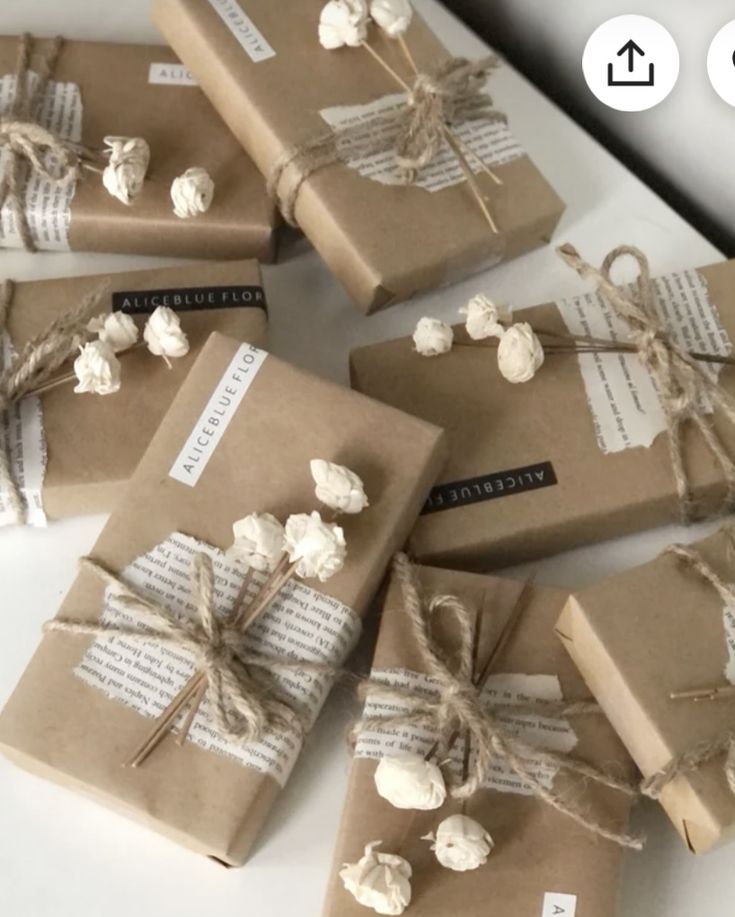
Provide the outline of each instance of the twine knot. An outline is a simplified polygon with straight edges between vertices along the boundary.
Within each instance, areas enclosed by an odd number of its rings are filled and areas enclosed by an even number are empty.
[[[691,422],[721,469],[725,479],[726,491],[721,507],[722,513],[735,509],[735,464],[707,411],[718,407],[731,424],[735,425],[735,401],[719,384],[715,376],[701,366],[699,362],[674,340],[671,332],[660,320],[656,304],[656,295],[647,258],[637,247],[621,246],[608,253],[600,270],[584,261],[573,246],[565,244],[556,251],[582,278],[596,281],[599,293],[610,305],[616,315],[628,325],[631,341],[636,346],[640,360],[653,375],[666,421],[670,457],[683,523],[688,524],[698,518],[691,481],[684,457],[682,440],[684,423]],[[638,278],[629,288],[618,287],[612,282],[611,273],[615,264],[626,257],[633,258],[638,265]]]
[[[400,584],[404,605],[426,672],[435,682],[436,694],[430,697],[412,690],[369,679],[362,684],[363,693],[373,692],[399,703],[409,702],[409,710],[394,716],[363,717],[352,730],[353,743],[361,732],[410,726],[423,727],[438,736],[431,753],[439,763],[448,759],[456,739],[463,735],[472,751],[462,781],[451,778],[447,781],[450,794],[454,799],[467,799],[485,784],[499,759],[503,761],[534,795],[597,835],[625,847],[640,849],[642,842],[640,838],[613,830],[599,823],[587,812],[574,805],[564,793],[547,788],[542,775],[543,770],[562,770],[630,796],[637,796],[638,788],[567,754],[559,754],[538,748],[517,737],[501,718],[502,711],[551,716],[599,714],[599,707],[581,702],[569,704],[540,703],[519,708],[492,704],[482,693],[482,685],[475,680],[475,628],[473,618],[465,604],[454,596],[437,596],[426,602],[420,597],[413,569],[407,557],[401,553],[394,559],[394,573]],[[434,633],[433,619],[439,612],[448,612],[454,619],[459,638],[459,645],[451,660]]]
[[[235,615],[217,615],[213,564],[208,554],[198,553],[193,559],[191,600],[195,609],[193,617],[185,616],[143,595],[90,558],[82,559],[81,566],[99,578],[107,587],[119,608],[138,619],[133,624],[84,621],[59,617],[44,625],[44,631],[96,637],[121,638],[130,642],[151,642],[189,652],[206,680],[206,695],[215,725],[221,736],[242,743],[258,741],[268,729],[288,729],[303,737],[309,727],[308,710],[296,706],[281,688],[277,675],[278,671],[305,672],[331,677],[337,673],[331,665],[267,656],[252,651]]]

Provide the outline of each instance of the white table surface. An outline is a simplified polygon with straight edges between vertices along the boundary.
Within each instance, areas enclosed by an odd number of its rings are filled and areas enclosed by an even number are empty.
[[[4,917],[170,917],[294,917],[319,915],[341,809],[349,761],[343,742],[344,727],[354,708],[346,694],[338,690],[332,697],[285,792],[279,800],[254,856],[244,869],[228,871],[191,854],[107,810],[0,761],[0,914]],[[594,262],[623,240],[644,247],[657,271],[701,265],[721,258],[717,251],[610,156],[517,75],[505,68],[495,80],[495,94],[518,136],[569,206],[556,240],[571,240]],[[500,300],[526,305],[579,291],[579,281],[547,248],[482,276],[367,319],[354,309],[307,244],[297,240],[288,245],[280,265],[265,269],[272,319],[272,351],[319,373],[344,381],[349,347],[408,332],[424,313],[451,320],[472,293],[483,290]],[[0,639],[0,704],[6,700],[38,642],[41,622],[52,616],[74,576],[76,558],[90,549],[105,520],[98,517],[55,523],[46,530],[5,530],[0,537],[3,630]],[[698,860],[687,853],[662,813],[648,803],[635,816],[650,838],[644,853],[627,855],[619,917],[721,917],[732,912],[734,846]],[[0,33],[64,34],[76,38],[150,42],[159,40],[148,20],[148,0],[63,0],[2,0]],[[693,539],[714,528],[711,524],[684,531],[672,527],[569,553],[535,565],[540,581],[572,588],[646,560],[673,540]],[[0,252],[0,276],[29,279],[149,266],[162,261],[140,257]],[[480,55],[484,46],[433,0],[416,2],[453,52]],[[487,913],[510,917],[502,903],[496,901]]]

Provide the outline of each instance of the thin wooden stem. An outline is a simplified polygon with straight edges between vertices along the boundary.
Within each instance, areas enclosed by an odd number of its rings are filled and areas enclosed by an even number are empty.
[[[364,41],[361,42],[361,46],[368,51],[371,55],[386,71],[406,92],[410,92],[410,87],[405,81],[383,57],[368,43]]]
[[[674,692],[670,693],[670,699],[675,700],[692,700],[696,702],[704,700],[708,701],[732,698],[735,694],[735,685],[726,685],[724,686],[716,686],[707,688],[695,689]]]
[[[208,684],[207,680],[203,679],[196,690],[191,697],[191,701],[187,715],[177,737],[177,743],[181,748],[185,744],[194,721],[207,690]]]
[[[450,129],[445,125],[443,125],[443,132],[446,139],[456,156],[464,175],[477,202],[485,218],[493,233],[498,234],[498,227],[490,212],[481,190],[478,184],[474,173],[465,156],[460,144]]]

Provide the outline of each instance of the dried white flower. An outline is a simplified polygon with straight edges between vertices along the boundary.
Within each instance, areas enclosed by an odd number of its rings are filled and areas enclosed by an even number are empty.
[[[323,8],[321,12],[318,31],[320,44],[327,50],[333,50],[344,46],[357,47],[367,38],[368,10],[367,0],[329,0]]]
[[[129,138],[108,136],[103,139],[108,149],[105,154],[110,158],[102,176],[103,184],[107,191],[126,205],[130,205],[142,190],[150,159],[150,149],[148,144],[143,138]]]
[[[347,467],[319,459],[313,459],[310,463],[310,470],[316,485],[315,492],[318,499],[329,508],[348,514],[358,514],[369,505],[362,480],[352,471]]]
[[[279,520],[269,513],[261,514],[253,513],[233,523],[234,542],[227,552],[227,556],[234,561],[254,570],[269,573],[273,571],[284,553],[284,529]]]
[[[98,335],[99,340],[109,345],[116,354],[130,348],[137,342],[139,335],[138,327],[130,315],[122,312],[113,312],[100,315],[90,320],[86,328],[91,332]]]
[[[370,15],[380,28],[386,32],[389,37],[396,38],[404,34],[410,26],[413,15],[413,10],[409,0],[372,0],[370,7]]]
[[[318,578],[322,583],[342,569],[346,556],[346,546],[343,530],[337,525],[323,521],[319,512],[314,511],[310,514],[297,514],[289,516],[285,528],[285,546],[291,562],[296,564],[295,573],[302,578]]]
[[[199,167],[191,167],[173,181],[170,192],[175,215],[182,219],[193,217],[208,210],[212,203],[215,187],[214,182],[206,170]]]
[[[413,335],[413,339],[416,351],[423,356],[437,356],[447,353],[451,350],[454,336],[453,329],[447,324],[439,320],[423,316],[419,321]]]
[[[430,834],[422,839],[434,841],[431,848],[442,866],[455,871],[465,871],[477,869],[485,864],[494,844],[490,835],[481,824],[465,815],[457,814],[444,819],[437,828],[436,835]]]
[[[377,766],[374,777],[377,793],[398,809],[429,810],[437,809],[445,802],[447,794],[445,782],[440,769],[434,762],[426,760],[422,755],[403,753],[395,756],[384,756]]]
[[[480,340],[492,337],[502,337],[505,329],[501,323],[510,321],[511,311],[506,307],[498,307],[488,298],[481,294],[477,294],[467,304],[460,309],[460,314],[466,315],[466,328],[469,335],[473,340]]]
[[[149,318],[144,330],[144,340],[150,352],[157,356],[162,356],[168,363],[168,358],[181,358],[189,352],[189,344],[186,334],[182,329],[179,316],[170,308],[163,306],[158,306]]]
[[[361,904],[382,915],[401,915],[411,902],[411,887],[410,880],[412,873],[411,865],[401,856],[375,852],[382,842],[377,841],[367,845],[362,858],[355,864],[345,864],[339,875],[343,882],[345,889]]]
[[[92,393],[102,395],[112,394],[118,391],[121,385],[120,364],[112,348],[101,340],[96,340],[88,343],[81,347],[79,356],[75,360],[73,367],[78,383],[74,389],[74,393]]]
[[[504,378],[513,383],[523,383],[531,380],[544,361],[544,352],[540,341],[533,331],[530,324],[524,322],[514,324],[504,333],[499,342],[497,356],[499,369]]]

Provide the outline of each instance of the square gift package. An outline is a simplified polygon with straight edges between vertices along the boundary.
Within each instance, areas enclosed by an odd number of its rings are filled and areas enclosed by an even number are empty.
[[[699,854],[735,838],[735,800],[729,775],[732,742],[735,623],[733,613],[735,594],[735,543],[730,525],[690,547],[674,546],[649,563],[604,580],[571,596],[556,626],[559,637],[647,781],[650,795],[658,799],[690,850]]]
[[[317,507],[309,464],[315,456],[346,463],[362,477],[371,505],[357,516],[340,516],[348,548],[344,568],[325,582],[305,578],[286,586],[248,634],[250,651],[258,655],[341,665],[360,630],[360,618],[378,587],[391,555],[403,543],[445,456],[442,431],[296,368],[220,334],[211,335],[93,551],[93,560],[144,594],[191,620],[197,601],[188,584],[194,552],[203,551],[213,558],[215,574],[215,615],[229,612],[246,575],[222,553],[233,542],[232,523],[252,512],[270,513],[282,521],[288,513],[307,513]],[[191,654],[175,646],[170,654],[153,640],[134,647],[126,640],[47,633],[0,718],[0,746],[8,756],[33,772],[86,793],[188,847],[230,865],[242,865],[302,746],[296,733],[284,727],[269,729],[259,743],[241,744],[217,732],[205,700],[182,747],[168,737],[139,767],[123,767],[158,716],[195,670]],[[86,565],[60,608],[59,617],[92,623],[121,621],[113,599]],[[329,688],[326,678],[296,671],[287,672],[280,691],[315,718]],[[262,584],[263,574],[251,572],[250,584]]]
[[[150,165],[142,190],[128,207],[105,190],[100,174],[83,168],[80,178],[59,186],[30,171],[20,193],[32,236],[38,249],[117,252],[215,259],[255,257],[264,262],[273,258],[276,214],[259,173],[191,77],[168,47],[79,41],[63,41],[39,110],[31,113],[42,126],[99,154],[104,148],[104,137],[143,138],[150,147]],[[215,183],[213,202],[207,211],[185,220],[175,216],[170,192],[173,180],[192,167],[204,168]],[[16,67],[23,37],[0,36],[0,114],[10,118],[17,93]],[[21,85],[31,87],[54,53],[52,40],[28,38],[29,70]],[[6,200],[0,212],[0,245],[15,247],[22,245],[11,201]],[[102,157],[95,167],[105,168]]]
[[[547,351],[545,361],[531,381],[512,385],[498,370],[497,340],[472,341],[463,326],[456,326],[454,349],[433,359],[418,355],[410,336],[355,349],[350,356],[352,384],[357,390],[447,429],[451,457],[412,534],[411,549],[418,561],[479,570],[510,565],[675,521],[681,514],[666,422],[658,392],[660,384],[635,353],[576,353]],[[664,328],[682,348],[710,353],[730,353],[735,339],[735,262],[723,262],[696,270],[676,272],[653,281],[653,298]],[[513,312],[513,322],[529,322],[546,347],[559,339],[542,331],[628,341],[629,330],[598,292]],[[693,421],[681,426],[681,454],[694,501],[704,513],[718,510],[725,496],[725,475]],[[710,417],[728,455],[735,456],[735,429],[718,407]],[[735,395],[735,371],[732,366],[706,365],[719,372],[719,385],[730,396]]]
[[[449,797],[439,809],[422,811],[395,808],[377,793],[374,776],[382,755],[428,752],[436,737],[430,726],[371,726],[359,733],[328,891],[324,917],[357,917],[368,912],[344,888],[339,873],[344,864],[359,861],[368,842],[383,841],[378,852],[402,856],[410,863],[412,896],[405,913],[425,917],[442,917],[458,908],[469,917],[489,914],[575,914],[579,917],[614,917],[623,847],[595,834],[535,796],[504,759],[496,756],[483,784],[463,803]],[[524,587],[520,582],[419,566],[415,570],[424,603],[437,596],[456,596],[481,623],[476,658],[482,667],[520,600],[523,610],[503,652],[498,655],[481,697],[488,703],[507,703],[499,722],[510,734],[534,747],[572,755],[625,781],[632,777],[632,764],[603,715],[559,717],[559,710],[544,716],[544,704],[589,700],[589,692],[555,638],[552,627],[568,596],[555,588]],[[420,699],[435,692],[425,657],[409,617],[400,580],[394,575],[386,598],[372,671],[373,680],[416,690]],[[630,797],[570,773],[525,762],[546,789],[610,830],[625,833],[629,811]],[[481,824],[495,844],[484,866],[461,872],[441,866],[426,839],[445,818],[461,813]],[[458,631],[450,609],[438,607],[430,613],[435,639],[453,665],[457,665]],[[368,694],[365,716],[380,718],[401,712],[399,701],[380,696],[376,687]],[[513,714],[513,705],[538,705],[536,713]],[[464,757],[464,747],[454,747],[451,768],[457,768]]]
[[[262,344],[267,330],[267,313],[259,266],[256,261],[201,262],[134,272],[21,282],[12,285],[5,342],[17,353],[59,317],[77,307],[87,295],[100,291],[99,313],[122,311],[132,316],[141,330],[156,308],[163,305],[177,312],[191,349],[183,358],[172,360],[170,368],[143,346],[121,356],[121,388],[114,394],[75,393],[73,381],[11,406],[5,413],[3,429],[15,480],[21,487],[28,510],[27,522],[44,525],[44,520],[112,510],[211,331],[219,331],[243,341]],[[0,493],[0,522],[13,522],[7,495]]]
[[[324,0],[289,0],[275,4],[267,0],[155,0],[153,18],[170,45],[192,71],[213,104],[271,184],[285,214],[295,220],[359,307],[369,313],[547,243],[563,211],[563,204],[501,120],[491,116],[462,121],[462,103],[447,102],[441,121],[450,121],[456,137],[492,169],[501,186],[481,171],[473,153],[466,154],[496,225],[493,231],[472,193],[457,157],[440,137],[441,150],[410,186],[401,175],[392,138],[401,119],[408,122],[415,113],[404,105],[403,87],[416,80],[398,42],[384,38],[375,24],[368,29],[366,41],[399,77],[400,83],[364,48],[351,46],[328,51],[319,43],[318,28]],[[417,14],[404,38],[419,71],[437,75],[450,56]],[[320,141],[321,166],[303,148]],[[338,147],[338,163],[323,152]],[[475,96],[464,107],[473,108]],[[353,129],[364,123],[364,133]]]

